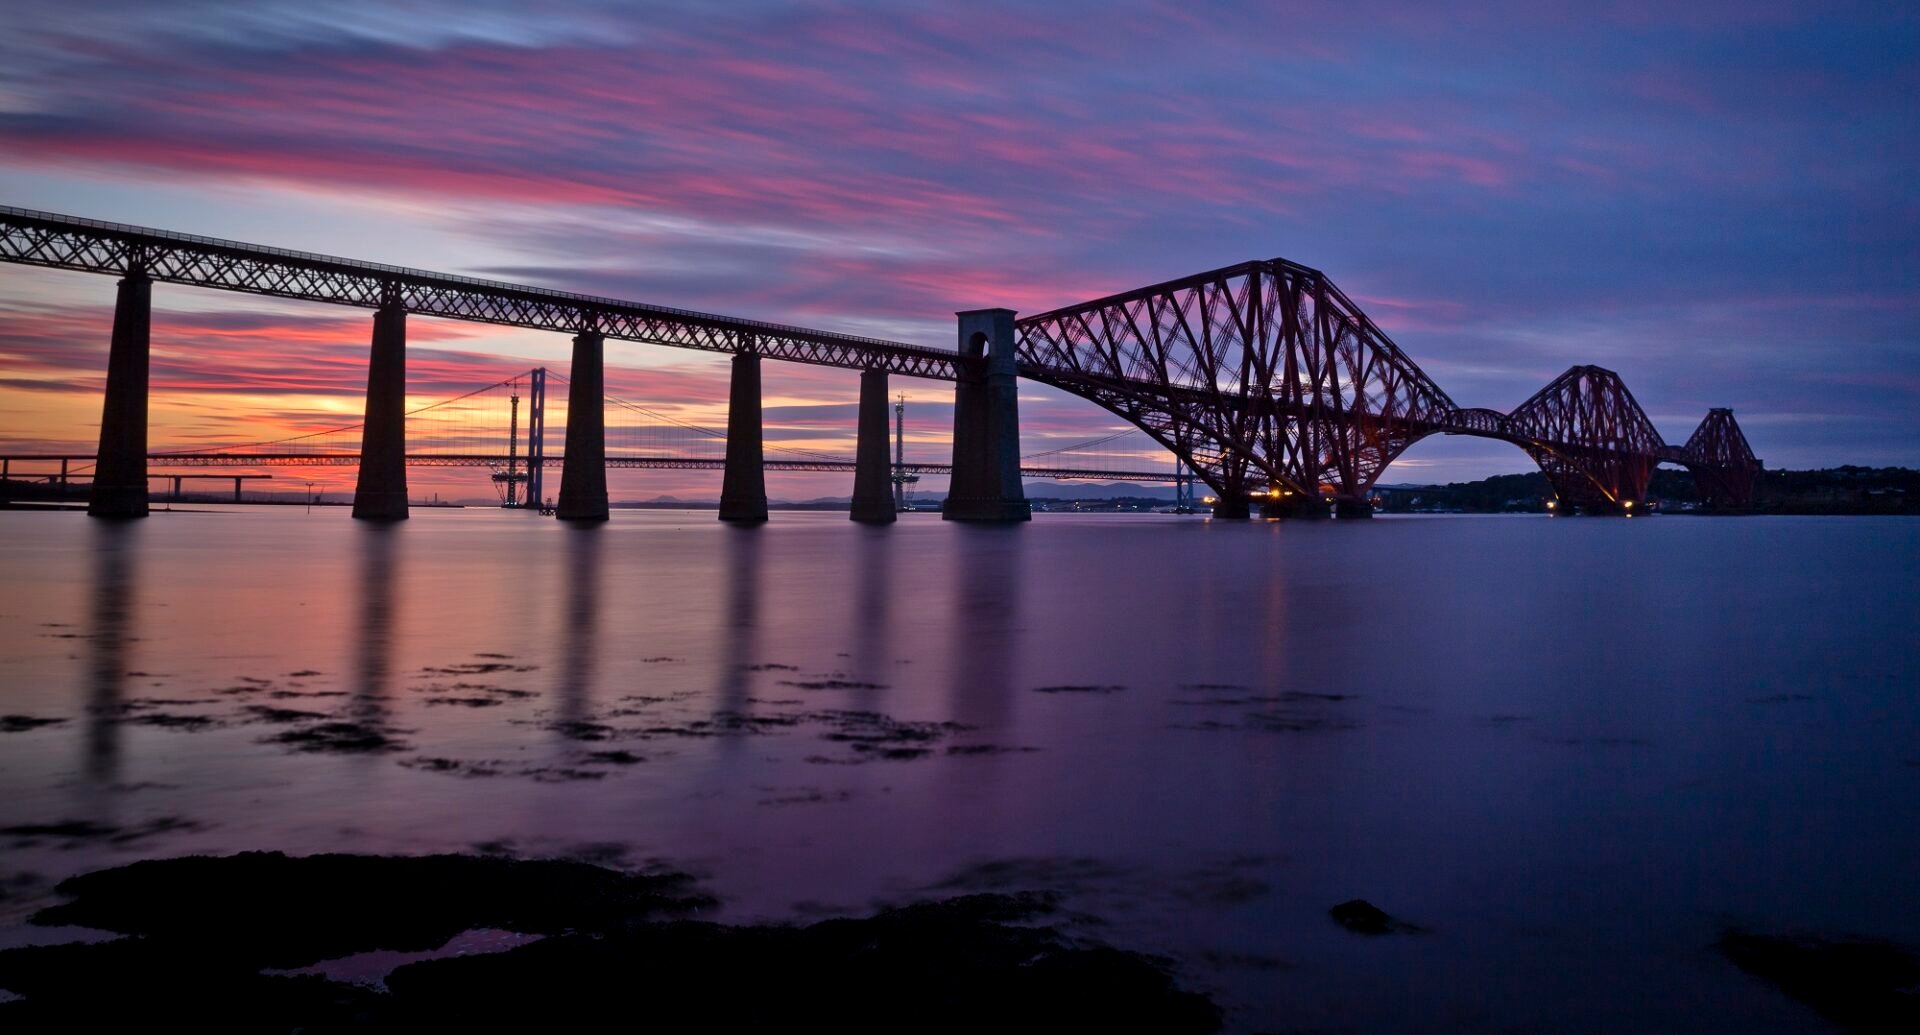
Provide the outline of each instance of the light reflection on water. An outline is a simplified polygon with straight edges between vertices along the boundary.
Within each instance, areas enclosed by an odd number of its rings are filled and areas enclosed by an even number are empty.
[[[974,888],[1051,887],[1108,924],[1092,934],[1177,957],[1188,980],[1222,996],[1240,1027],[1525,1028],[1819,1031],[1814,1019],[1706,951],[1727,922],[1919,939],[1920,706],[1916,706],[1919,524],[1878,519],[1432,520],[1233,526],[1188,519],[1044,515],[1023,529],[958,528],[918,514],[877,530],[832,515],[783,513],[761,530],[725,529],[700,512],[631,512],[594,531],[493,511],[424,511],[399,528],[354,524],[342,513],[250,509],[108,525],[65,514],[0,514],[2,712],[69,721],[0,738],[0,826],[83,821],[110,835],[8,839],[0,874],[60,875],[144,856],[254,848],[420,852],[506,844],[519,851],[662,860],[702,872],[735,916],[788,917]],[[304,752],[264,740],[294,727],[258,720],[254,705],[321,712],[401,741],[397,752]],[[1327,906],[1366,897],[1430,933],[1362,940],[1331,925]],[[7,926],[45,897],[0,900]]]

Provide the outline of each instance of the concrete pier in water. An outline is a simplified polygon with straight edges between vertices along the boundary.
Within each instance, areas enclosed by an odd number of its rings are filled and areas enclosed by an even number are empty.
[[[888,452],[888,376],[886,371],[874,369],[862,372],[858,413],[855,481],[849,517],[855,521],[880,524],[894,522],[897,517]]]
[[[1217,519],[1234,520],[1250,519],[1251,513],[1250,503],[1243,493],[1230,493],[1217,498],[1211,509],[1212,516]]]
[[[555,517],[576,522],[604,522],[610,517],[606,478],[604,396],[604,337],[599,331],[585,330],[574,336],[569,386],[564,461]]]
[[[979,522],[1014,522],[1031,520],[1031,509],[1024,496],[1019,466],[1019,436],[1017,406],[1017,372],[1014,329],[1015,312],[1007,308],[958,312],[960,353],[974,363],[956,382],[953,466],[949,494],[942,507],[943,519]]]
[[[749,524],[766,522],[768,514],[764,469],[760,364],[760,355],[754,352],[739,352],[734,355],[732,363],[725,465],[719,512],[719,520],[734,523]]]
[[[360,460],[352,517],[369,520],[403,520],[409,517],[405,457],[405,395],[406,391],[405,328],[406,310],[396,301],[388,300],[374,313]]]
[[[134,264],[119,283],[110,347],[109,365],[94,478],[89,495],[88,514],[112,519],[146,517],[149,509],[146,473],[148,411],[151,280],[143,269]]]

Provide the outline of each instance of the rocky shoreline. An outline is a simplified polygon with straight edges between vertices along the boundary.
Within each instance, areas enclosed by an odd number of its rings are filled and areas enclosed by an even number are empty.
[[[70,900],[39,910],[32,923],[113,931],[120,939],[23,947],[0,952],[0,986],[21,997],[0,1005],[0,1025],[12,1032],[155,1024],[205,1030],[378,1030],[576,1026],[618,1017],[653,1030],[1013,1031],[1144,1030],[1172,1033],[1216,1031],[1222,1011],[1204,996],[1180,989],[1163,959],[1070,938],[1046,923],[1053,900],[1036,894],[970,894],[800,925],[724,925],[695,918],[717,903],[686,874],[666,871],[624,872],[583,862],[454,855],[412,857],[251,853],[144,861],[69,878],[56,888]],[[334,980],[305,968],[375,952],[424,954],[368,982]],[[454,939],[473,931],[513,932],[504,951],[434,956]]]

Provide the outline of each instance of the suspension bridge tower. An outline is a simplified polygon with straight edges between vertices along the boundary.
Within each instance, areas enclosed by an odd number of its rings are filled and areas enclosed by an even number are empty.
[[[895,511],[903,512],[907,510],[906,499],[906,485],[918,482],[918,476],[907,473],[904,458],[904,420],[905,398],[903,393],[896,397],[894,412],[894,462],[891,480],[893,485]]]
[[[506,471],[495,471],[491,478],[501,490],[502,508],[541,510],[543,495],[545,368],[535,368],[528,373],[526,460],[524,473],[519,466],[519,411],[521,399],[518,378],[511,382]]]

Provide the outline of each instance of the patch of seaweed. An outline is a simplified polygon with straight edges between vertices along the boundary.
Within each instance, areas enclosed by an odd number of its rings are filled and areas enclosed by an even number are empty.
[[[407,768],[471,778],[482,778],[502,775],[503,771],[494,762],[474,762],[434,756],[419,756],[398,760],[400,765]]]
[[[288,746],[303,752],[355,754],[384,753],[405,750],[407,746],[393,731],[374,724],[345,720],[335,720],[288,730],[267,738],[261,742]]]
[[[498,706],[505,702],[500,698],[488,696],[431,696],[423,699],[425,704],[432,706],[459,706],[471,708],[482,708]]]
[[[15,845],[25,847],[48,841],[59,842],[60,848],[74,848],[86,843],[103,843],[122,846],[143,842],[169,833],[190,833],[208,829],[204,823],[171,815],[157,817],[146,822],[128,826],[73,819],[43,823],[18,824],[0,828],[0,836],[16,838]]]
[[[260,705],[249,705],[244,710],[258,721],[277,724],[288,724],[326,718],[325,713]]]
[[[160,712],[137,712],[121,716],[118,721],[139,725],[190,732],[198,732],[226,725],[222,721],[211,716]]]
[[[516,665],[503,661],[485,661],[462,663],[437,667],[431,666],[420,669],[423,674],[454,676],[488,674],[506,672],[524,673],[537,670],[537,665]]]
[[[757,804],[765,806],[784,806],[805,804],[842,803],[852,800],[853,792],[849,790],[842,790],[830,792],[816,787],[801,787],[783,793],[777,788],[763,788],[770,796],[759,800]]]
[[[847,679],[835,676],[806,680],[780,680],[780,685],[790,686],[804,690],[873,690],[888,689],[886,685],[863,681]]]
[[[824,740],[844,744],[855,753],[853,757],[828,761],[855,762],[863,760],[880,760],[895,761],[921,758],[930,754],[935,743],[952,733],[970,730],[969,726],[952,722],[920,722],[899,720],[878,712],[854,710],[835,710],[811,713],[806,717],[829,728],[819,736]],[[814,763],[823,760],[816,756],[807,760]]]
[[[709,719],[693,720],[677,725],[665,725],[648,727],[639,732],[647,736],[669,736],[699,738],[733,736],[764,735],[799,725],[803,718],[795,715],[757,715],[734,711],[715,712]]]
[[[1039,752],[1039,748],[1024,746],[1009,746],[990,744],[957,744],[947,746],[944,753],[949,756],[972,757],[987,757],[1008,754]]]
[[[17,714],[0,715],[0,732],[9,733],[23,732],[66,723],[68,719],[60,717],[39,717]]]
[[[582,763],[589,764],[614,765],[624,766],[642,763],[648,760],[644,757],[625,750],[604,750],[590,752],[583,756]]]

